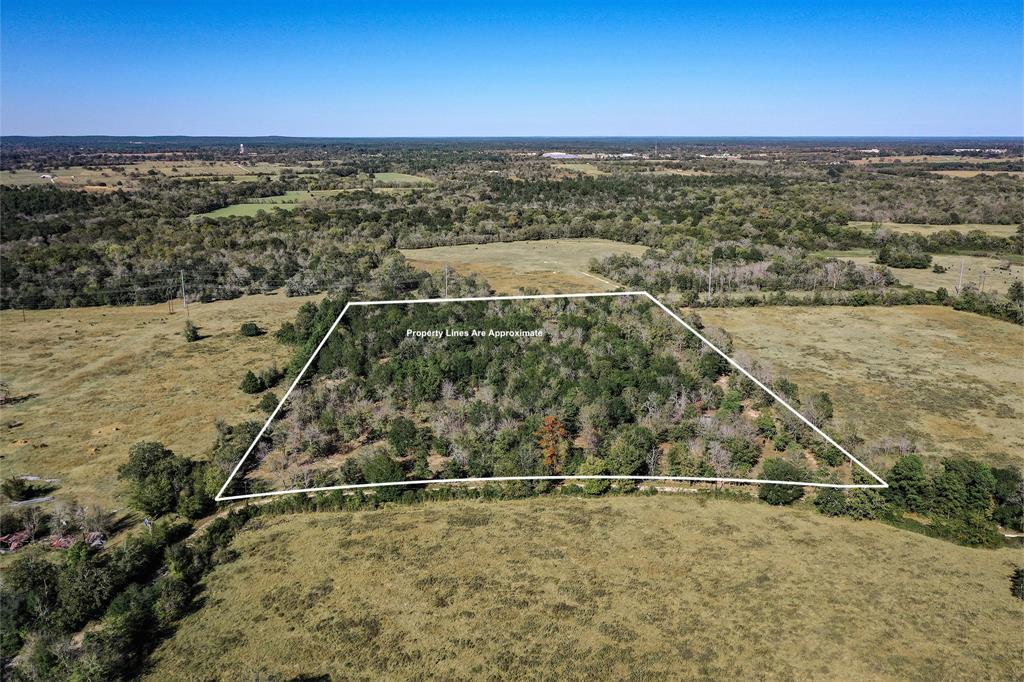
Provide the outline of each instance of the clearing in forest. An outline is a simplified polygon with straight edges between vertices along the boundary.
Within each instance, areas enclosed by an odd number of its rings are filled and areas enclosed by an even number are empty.
[[[833,410],[827,397],[809,396],[797,411],[787,382],[743,367],[729,356],[732,341],[693,316],[687,321],[646,292],[480,297],[354,302],[345,305],[244,454],[218,494],[218,501],[338,489],[495,481],[543,482],[576,479],[590,486],[607,486],[609,481],[649,480],[770,484],[792,487],[886,488],[886,483],[822,430]]]
[[[577,239],[552,239],[486,243],[401,250],[412,266],[434,272],[443,269],[446,265],[461,272],[479,274],[500,294],[515,294],[527,289],[542,293],[577,293],[606,291],[619,285],[589,272],[591,260],[621,254],[640,256],[647,251],[647,247],[605,239],[581,238]]]

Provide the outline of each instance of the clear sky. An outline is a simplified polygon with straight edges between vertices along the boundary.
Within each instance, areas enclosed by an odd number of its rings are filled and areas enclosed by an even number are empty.
[[[1021,0],[925,1],[757,1],[516,3],[370,2],[205,2],[4,0],[0,17],[0,133],[9,134],[412,136],[564,135],[1019,135],[1024,127],[1024,55]]]

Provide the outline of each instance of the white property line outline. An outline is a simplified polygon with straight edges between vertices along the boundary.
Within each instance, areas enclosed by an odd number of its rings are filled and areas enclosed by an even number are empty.
[[[344,307],[264,424],[215,497],[215,501],[221,502],[281,495],[354,489],[415,485],[535,480],[611,480],[678,481],[756,484],[773,484],[820,488],[845,489],[880,489],[890,487],[885,481],[773,391],[647,291],[628,291],[566,294],[548,294],[384,300],[380,301],[349,301]],[[719,477],[597,475],[537,476],[516,476],[395,481],[391,482],[341,485],[295,489],[236,495],[223,495],[228,487],[337,327],[350,307],[365,307],[407,304],[481,302],[523,300],[613,297],[619,298],[633,296],[647,298],[798,418],[831,445],[875,479],[879,484],[844,484]]]

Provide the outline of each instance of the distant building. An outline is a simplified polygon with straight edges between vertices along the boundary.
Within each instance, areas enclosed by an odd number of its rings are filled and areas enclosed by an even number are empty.
[[[239,152],[240,156],[245,154],[245,150],[244,143],[240,143],[239,148]]]

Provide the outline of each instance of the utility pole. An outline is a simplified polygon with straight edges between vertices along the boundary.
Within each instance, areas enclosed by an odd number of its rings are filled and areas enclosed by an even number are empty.
[[[986,276],[987,273],[983,271],[981,276],[980,293],[984,293],[985,280]]]
[[[189,318],[189,314],[186,295],[185,285],[184,281],[183,270],[180,271],[181,287],[181,292],[183,303],[184,308],[186,313],[187,321]]]
[[[958,284],[956,290],[957,295],[959,295],[962,289],[962,285],[964,269],[964,260],[962,256],[961,261],[960,274]]]
[[[444,297],[448,299],[449,266],[445,262],[444,271]]]

